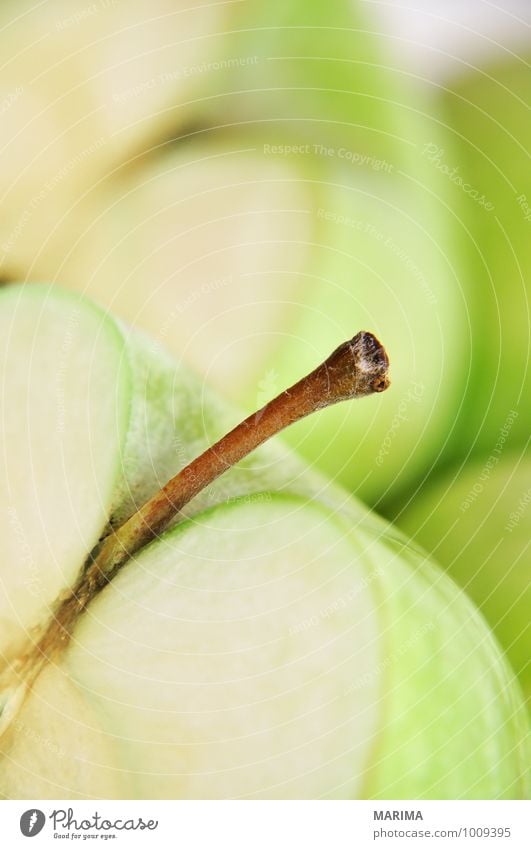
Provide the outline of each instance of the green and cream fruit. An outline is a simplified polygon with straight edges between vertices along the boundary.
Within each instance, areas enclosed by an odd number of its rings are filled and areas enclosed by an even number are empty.
[[[153,21],[145,3],[136,3],[134,24],[122,31],[119,9],[110,8],[75,26],[75,10],[53,19],[53,40],[40,43],[33,60],[50,69],[49,49],[62,56],[76,37],[78,49],[47,74],[33,74],[42,83],[43,115],[56,116],[49,100],[74,117],[53,118],[53,143],[44,132],[23,135],[27,144],[39,144],[39,151],[21,151],[33,168],[22,168],[11,140],[0,168],[17,209],[5,206],[4,273],[10,278],[53,281],[88,294],[136,328],[144,330],[208,376],[214,386],[243,406],[254,406],[266,392],[295,378],[321,349],[363,323],[388,340],[396,363],[393,397],[383,396],[360,412],[335,409],[291,431],[292,445],[372,504],[396,498],[434,464],[453,425],[466,379],[467,301],[451,243],[458,204],[448,205],[448,182],[422,154],[423,145],[441,138],[440,118],[424,91],[414,88],[358,3],[276,2],[238,3],[171,13],[167,5]],[[136,32],[159,49],[134,52],[128,40]],[[21,84],[24,94],[14,106],[36,111],[25,103],[34,86],[17,83],[16,63],[11,88]],[[28,185],[22,195],[12,175],[25,173]],[[77,83],[65,94],[64,74]],[[71,139],[71,148],[58,148],[58,141]],[[183,40],[192,54],[180,54]],[[356,449],[345,455],[345,440]],[[149,18],[148,35],[140,24]],[[91,150],[100,137],[106,144]]]
[[[117,183],[112,179],[101,191],[89,224],[63,255],[58,279],[90,295],[133,325],[147,331],[241,405],[255,406],[265,392],[290,383],[314,363],[318,351],[349,335],[351,326],[368,326],[387,342],[396,362],[393,397],[383,395],[360,411],[338,407],[297,425],[288,436],[292,444],[311,461],[373,503],[407,489],[434,462],[449,433],[462,397],[466,356],[466,306],[451,260],[447,233],[426,189],[412,186],[403,175],[374,171],[358,164],[343,168],[339,161],[316,152],[315,145],[272,134],[267,137],[258,125],[244,133],[211,132],[145,163],[143,169]],[[345,456],[345,441],[352,447]]]
[[[0,195],[2,199],[2,219],[0,223],[0,265],[9,279],[38,278],[47,264],[57,260],[53,239],[68,240],[83,227],[82,200],[107,175],[178,129],[181,133],[202,120],[202,91],[226,55],[226,33],[234,27],[234,3],[190,4],[181,0],[133,0],[128,5],[127,21],[117,0],[99,0],[91,5],[79,0],[56,0],[52,3],[36,4],[30,0],[5,0],[0,7],[0,41],[3,64],[0,86],[0,114],[2,121],[2,141],[0,149]]]
[[[525,717],[518,688],[488,628],[465,595],[402,536],[343,492],[312,473],[278,441],[260,449],[192,502],[171,529],[135,554],[90,602],[77,621],[67,646],[43,669],[17,714],[8,687],[2,693],[3,723],[0,789],[9,798],[355,798],[511,798],[524,796]],[[0,293],[2,399],[4,439],[0,545],[3,682],[15,677],[24,656],[71,592],[93,547],[235,420],[235,414],[181,366],[84,299],[42,286],[6,286]]]
[[[465,590],[487,619],[518,675],[526,697],[531,698],[531,670],[529,662],[529,613],[531,601],[529,540],[531,533],[531,463],[525,457],[514,454],[501,457],[497,454],[488,458],[469,463],[465,469],[456,468],[432,483],[426,492],[419,493],[412,504],[396,517],[397,523],[437,559],[451,577]]]
[[[464,270],[471,283],[468,297],[471,321],[471,352],[468,383],[455,433],[454,457],[462,458],[471,452],[478,457],[490,455],[509,420],[511,446],[516,453],[528,441],[531,410],[531,386],[529,318],[531,295],[531,178],[527,147],[531,126],[531,117],[527,101],[531,82],[530,64],[521,57],[492,63],[480,71],[470,71],[452,82],[445,88],[444,103],[447,124],[452,128],[457,148],[459,176],[468,189],[457,188],[461,206],[462,238],[456,246],[462,253]]]

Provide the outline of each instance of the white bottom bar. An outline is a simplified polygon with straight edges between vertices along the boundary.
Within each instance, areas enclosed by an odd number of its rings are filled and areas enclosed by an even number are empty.
[[[404,847],[426,846],[527,848],[531,845],[530,832],[531,814],[529,802],[493,801],[368,802],[364,801],[325,802],[313,801],[207,801],[126,801],[32,802],[0,801],[1,843],[5,847],[27,846],[31,836],[36,838],[35,847],[85,844],[135,846],[172,846],[242,849],[320,849],[331,846],[335,849],[387,846]]]

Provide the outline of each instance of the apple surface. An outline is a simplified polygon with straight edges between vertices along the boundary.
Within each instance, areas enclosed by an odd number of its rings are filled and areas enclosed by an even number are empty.
[[[2,119],[2,144],[0,150],[0,188],[4,215],[0,227],[0,262],[11,280],[35,271],[33,279],[43,272],[38,262],[54,257],[50,241],[60,230],[64,235],[78,231],[79,219],[69,232],[69,218],[79,218],[78,204],[105,175],[175,135],[182,137],[217,120],[214,113],[220,110],[225,124],[228,111],[237,113],[236,92],[246,86],[252,87],[256,67],[261,80],[271,72],[271,34],[281,41],[281,49],[290,56],[302,32],[311,33],[309,51],[317,45],[315,22],[319,4],[290,0],[282,4],[268,4],[267,21],[259,3],[191,4],[178,0],[131,0],[126,24],[120,4],[113,0],[87,4],[79,0],[56,0],[52,3],[36,4],[27,0],[6,0],[0,6],[0,45],[4,59],[0,89],[0,115]],[[356,31],[360,23],[359,9],[337,1],[326,10],[329,25],[349,26],[348,55],[363,54],[370,71],[362,75],[375,99],[358,95],[355,105],[357,112],[362,105],[371,138],[370,122],[377,122],[379,138],[386,138],[396,126],[386,118],[391,109],[383,105],[382,81],[371,87],[371,77],[381,78],[373,37]],[[318,102],[323,121],[338,94],[324,90]],[[308,73],[301,59],[286,66]],[[354,66],[341,62],[342,73]],[[357,65],[352,81],[360,77]]]
[[[485,616],[517,673],[527,698],[531,698],[531,671],[529,661],[529,611],[531,607],[531,562],[528,548],[531,534],[531,463],[524,456],[509,455],[470,462],[465,469],[454,469],[436,481],[396,518],[398,524],[436,558],[446,571],[468,594]]]
[[[193,12],[157,17],[149,36],[156,42],[158,27],[168,24],[150,69],[129,55],[117,68],[93,47],[80,51],[102,85],[90,90],[95,108],[82,107],[87,120],[71,123],[80,133],[92,117],[112,115],[113,131],[90,127],[83,138],[109,136],[117,142],[117,154],[92,169],[99,157],[85,157],[47,192],[22,227],[10,223],[3,242],[5,272],[10,279],[51,280],[87,293],[133,326],[143,329],[208,376],[213,385],[241,405],[253,406],[305,368],[317,349],[362,323],[388,339],[396,364],[395,393],[354,414],[349,410],[331,410],[311,424],[303,423],[290,434],[293,446],[372,505],[396,498],[436,463],[453,425],[466,381],[468,306],[452,242],[457,203],[448,206],[448,182],[422,154],[423,146],[441,138],[441,122],[431,100],[400,68],[383,36],[378,38],[360,3],[289,2],[229,4],[227,20],[203,20],[205,28],[224,36],[199,37]],[[165,75],[175,21],[192,32],[189,49],[209,51],[204,73],[198,57],[189,60],[196,96],[186,95],[192,78],[176,75],[175,85],[140,86]],[[58,27],[64,49],[64,30],[85,40],[94,27],[109,26],[108,50],[121,53],[120,11],[110,10],[78,26]],[[53,174],[59,166],[25,154],[42,173]],[[20,166],[8,158],[3,169],[9,183]],[[17,223],[29,201],[27,193],[18,212],[5,217]],[[30,198],[41,177],[28,171]],[[145,6],[138,4],[133,31],[139,30]],[[121,100],[115,115],[112,98]]]
[[[19,650],[26,632],[38,631],[57,596],[73,584],[86,557],[108,525],[122,523],[184,465],[207,447],[214,429],[234,422],[226,408],[222,410],[208,391],[183,371],[177,392],[174,363],[157,344],[138,335],[134,337],[89,301],[50,287],[6,285],[0,291],[0,361],[2,370],[3,434],[11,449],[3,454],[2,531],[0,535],[1,561],[19,565],[3,574],[0,626],[0,651],[8,659]],[[280,484],[276,467],[280,461],[268,452],[266,462],[259,451],[254,461],[252,479],[245,484],[245,492]],[[232,494],[231,479],[237,477],[237,491],[240,495],[249,465],[246,461],[214,486],[228,498]],[[301,464],[292,461],[290,474],[283,458],[283,474],[292,479],[295,492]],[[196,394],[210,398],[202,411]],[[208,492],[193,503],[210,504]]]
[[[36,3],[25,0],[4,0],[0,6],[0,40],[3,65],[0,87],[0,115],[2,119],[2,143],[0,149],[0,188],[3,216],[0,228],[0,261],[11,279],[28,273],[41,252],[44,261],[52,249],[47,240],[76,212],[76,204],[107,173],[159,140],[170,127],[184,127],[196,121],[197,91],[203,79],[214,72],[228,22],[228,4],[192,4],[178,0],[131,0],[125,22],[121,3],[109,0],[88,4],[80,0],[56,0],[52,3]]]
[[[393,376],[394,396],[384,395],[360,409],[335,408],[294,427],[287,438],[307,458],[371,503],[388,500],[413,484],[435,462],[445,445],[462,398],[465,380],[467,307],[456,272],[450,260],[449,233],[423,190],[412,188],[402,176],[368,168],[355,175],[320,153],[308,142],[288,142],[282,133],[266,139],[258,126],[253,134],[211,132],[150,161],[130,178],[108,182],[89,218],[90,222],[63,254],[60,267],[46,271],[92,297],[132,325],[144,329],[209,378],[213,385],[241,406],[261,405],[280,386],[289,384],[314,361],[320,346],[329,347],[357,326],[367,326],[387,341],[397,363]],[[96,252],[99,260],[86,272]]]
[[[458,176],[466,187],[456,189],[464,204],[461,211],[463,236],[460,242],[464,271],[470,280],[469,303],[472,330],[469,380],[455,434],[454,456],[463,457],[471,452],[479,457],[491,454],[503,430],[509,426],[511,448],[516,452],[528,441],[531,412],[531,387],[529,317],[531,266],[530,232],[531,228],[531,175],[527,150],[531,124],[529,101],[531,74],[528,62],[523,57],[500,60],[475,72],[471,71],[452,81],[445,91],[444,100],[446,119],[453,132],[457,153]]]
[[[344,493],[311,472],[277,441],[263,448],[193,502],[172,528],[136,553],[79,614],[68,643],[42,671],[19,710],[11,715],[10,690],[2,691],[2,719],[8,718],[2,739],[0,790],[5,798],[510,798],[524,796],[526,718],[515,679],[483,620],[464,593],[403,536]],[[2,559],[1,619],[17,623],[19,640],[10,647],[23,655],[22,635],[30,645],[47,612],[51,624],[96,541],[124,519],[232,419],[235,413],[154,344],[139,338],[87,300],[42,286],[7,286],[1,291],[3,406],[8,411],[4,475],[13,494],[2,509],[2,536],[12,548]],[[40,582],[40,608],[36,614],[21,589],[28,573]],[[2,673],[16,679],[18,657],[10,657]]]
[[[249,124],[261,123],[265,136],[271,127],[288,139],[319,143],[338,154],[338,148],[346,148],[341,156],[353,163],[348,153],[385,160],[409,171],[423,169],[411,140],[427,120],[422,108],[427,105],[421,88],[412,86],[411,76],[403,68],[391,36],[382,30],[379,20],[370,13],[366,4],[358,1],[330,0],[326,5],[316,0],[271,0],[267,3],[243,3],[232,6],[232,26],[222,46],[232,61],[224,61],[216,74],[204,78],[203,127],[228,127],[245,132]]]

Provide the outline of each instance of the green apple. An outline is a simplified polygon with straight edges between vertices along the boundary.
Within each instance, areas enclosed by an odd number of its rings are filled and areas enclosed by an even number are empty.
[[[2,142],[0,152],[0,188],[3,216],[0,228],[0,257],[11,278],[31,272],[35,260],[47,258],[52,249],[48,240],[59,230],[67,234],[66,219],[77,216],[76,204],[103,176],[164,137],[169,128],[182,130],[196,121],[198,93],[204,79],[215,72],[215,62],[229,24],[230,3],[193,4],[179,0],[136,0],[128,4],[126,21],[122,5],[114,0],[95,0],[94,4],[77,0],[56,0],[52,3],[35,3],[29,0],[4,0],[0,7],[0,41],[3,66],[0,87],[0,113],[2,124]]]
[[[80,168],[65,169],[19,229],[22,212],[10,210],[3,247],[8,278],[48,279],[85,291],[135,326],[146,330],[208,375],[212,382],[240,404],[252,405],[305,368],[315,354],[307,340],[326,346],[361,321],[388,339],[397,364],[394,398],[383,397],[359,414],[335,410],[293,431],[291,440],[309,458],[373,504],[393,499],[433,465],[450,431],[463,395],[467,354],[467,305],[452,248],[454,208],[447,210],[448,181],[419,153],[422,145],[441,137],[440,121],[429,100],[396,65],[383,40],[376,38],[360,4],[335,1],[326,5],[310,2],[229,4],[224,21],[203,14],[204,31],[224,31],[223,37],[196,37],[199,25],[192,12],[158,17],[149,35],[160,48],[149,52],[154,69],[130,57],[116,66],[92,46],[78,51],[95,70],[87,82],[93,99],[87,107],[74,87],[71,96],[53,97],[68,110],[71,99],[86,118],[70,122],[86,143],[103,135],[117,141],[116,157],[89,156],[75,159]],[[206,68],[195,58],[197,73],[177,76],[174,84],[141,88],[141,81],[165,77],[172,33],[158,30],[177,21],[183,29],[191,28],[193,50],[209,49]],[[123,51],[120,10],[109,8],[85,22],[76,21],[76,9],[54,26],[63,49],[76,34],[83,44],[94,28],[106,26],[113,34],[104,40],[111,54]],[[27,172],[26,200],[58,166],[26,151],[23,156],[35,166]],[[89,122],[109,114],[116,124],[107,132]],[[24,169],[8,158],[3,169],[8,181]],[[147,11],[141,2],[135,9],[139,22]],[[198,97],[185,98],[192,82]],[[55,90],[63,85],[63,62]],[[62,163],[71,154],[55,151]],[[54,124],[54,139],[65,136]],[[169,156],[160,156],[167,138]],[[153,147],[152,158],[140,155]]]
[[[218,74],[205,79],[205,91],[209,96],[204,105],[207,126],[231,126],[244,131],[248,123],[259,122],[265,131],[272,126],[289,138],[299,138],[339,149],[345,146],[350,153],[388,160],[398,168],[419,169],[419,162],[410,140],[423,122],[421,107],[426,105],[421,87],[414,88],[392,45],[392,39],[379,30],[378,22],[360,0],[332,0],[325,4],[317,0],[271,0],[267,3],[239,3],[232,7],[232,28],[223,44],[227,57]]]
[[[6,418],[3,503],[0,511],[2,651],[7,660],[1,681],[14,683],[40,632],[53,630],[66,604],[81,603],[68,640],[43,669],[17,712],[8,686],[2,691],[3,725],[0,789],[7,798],[513,798],[524,796],[526,720],[516,683],[485,623],[464,594],[401,535],[341,491],[311,473],[279,443],[264,447],[195,500],[172,528],[140,549],[84,603],[71,587],[85,587],[87,554],[166,480],[232,419],[233,413],[188,372],[84,299],[43,287],[7,286],[0,293],[2,400]],[[30,602],[32,582],[39,588]]]
[[[158,156],[126,180],[107,182],[87,215],[87,227],[63,253],[61,265],[49,270],[69,286],[87,292],[103,306],[113,309],[131,325],[147,331],[175,354],[184,357],[237,402],[246,400],[251,375],[262,375],[282,334],[289,333],[297,310],[313,283],[308,273],[319,251],[315,236],[319,223],[315,217],[317,196],[312,179],[312,157],[282,157],[266,152],[260,135],[240,138],[212,132],[212,141],[195,142],[165,156]],[[86,258],[93,255],[97,245],[98,258],[87,275]]]
[[[227,427],[234,419],[184,370],[176,388],[174,362],[153,342],[129,333],[88,301],[51,287],[6,285],[0,291],[3,434],[11,449],[2,456],[3,496],[1,553],[3,562],[17,562],[19,567],[3,575],[5,599],[0,620],[0,649],[7,658],[19,651],[27,631],[38,631],[56,597],[76,580],[81,565],[109,523],[120,524],[182,467],[205,449],[219,427]],[[279,484],[270,453],[262,471],[253,467],[252,479],[244,487],[246,493]],[[232,494],[231,479],[236,474],[238,495],[242,491],[246,462],[217,485],[227,499]],[[211,504],[207,493],[193,503]],[[291,473],[296,480],[301,465],[296,463]]]
[[[291,55],[302,31],[311,33],[309,49],[319,43],[316,29],[307,29],[318,13],[318,2],[269,4],[267,26],[259,3],[192,4],[179,0],[136,0],[128,5],[128,18],[124,25],[123,10],[117,0],[98,0],[90,5],[80,0],[62,0],[39,4],[24,0],[5,0],[0,7],[0,41],[3,65],[0,87],[0,115],[2,119],[2,143],[0,151],[0,190],[4,217],[0,227],[0,258],[11,279],[35,271],[34,277],[41,273],[39,262],[54,256],[49,240],[77,232],[80,226],[78,204],[105,175],[170,137],[181,137],[215,119],[211,112],[221,110],[224,121],[235,91],[251,85],[256,72],[262,80],[274,67],[268,54],[272,36],[281,42],[281,49]],[[388,120],[389,106],[373,108],[369,96],[376,93],[370,79],[381,76],[370,35],[358,34],[348,42],[350,51],[362,50],[372,71],[361,75],[369,90],[356,99],[356,105],[371,104],[364,111],[368,122],[383,119],[377,130],[382,139],[393,130]],[[342,1],[327,9],[328,24],[348,25],[354,34],[360,15]],[[324,91],[319,100],[323,120],[338,94]],[[299,75],[308,71],[303,61],[293,63]],[[383,95],[383,84],[377,83],[377,94]],[[71,218],[77,219],[70,231],[68,225]]]
[[[395,519],[398,524],[433,555],[479,607],[495,633],[519,677],[526,696],[531,697],[531,670],[529,666],[529,612],[531,605],[529,541],[531,530],[531,469],[529,459],[516,456],[500,457],[496,454],[485,460],[478,460],[467,465],[464,469],[456,468],[437,480]]]
[[[469,450],[479,456],[489,455],[509,420],[512,445],[515,451],[528,440],[531,409],[531,373],[527,365],[529,357],[529,304],[531,296],[531,179],[527,148],[531,125],[528,98],[531,76],[528,63],[522,57],[497,61],[479,71],[467,73],[447,86],[444,99],[447,121],[454,134],[460,157],[452,162],[443,151],[441,163],[458,167],[456,192],[466,203],[462,210],[462,236],[459,246],[466,261],[463,266],[471,282],[469,299],[472,350],[468,385],[455,434],[454,456],[463,457]]]
[[[467,306],[450,255],[449,232],[425,190],[414,186],[402,173],[352,165],[348,169],[313,143],[279,133],[267,135],[257,126],[246,134],[211,132],[152,161],[128,180],[109,181],[85,229],[61,255],[60,266],[45,272],[90,295],[133,325],[146,330],[208,377],[214,385],[240,405],[256,406],[311,366],[319,350],[350,334],[352,326],[367,326],[385,340],[394,356],[394,392],[355,409],[334,408],[314,420],[303,421],[290,432],[291,444],[370,503],[397,497],[431,467],[448,438],[463,395],[465,380]]]

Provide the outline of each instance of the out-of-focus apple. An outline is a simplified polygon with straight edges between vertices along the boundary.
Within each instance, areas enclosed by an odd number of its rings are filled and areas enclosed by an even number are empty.
[[[142,172],[120,182],[110,181],[86,227],[64,251],[58,268],[45,268],[45,273],[86,292],[136,326],[146,329],[176,354],[184,357],[237,402],[248,406],[267,401],[279,386],[289,384],[315,361],[316,352],[364,325],[386,340],[394,356],[393,393],[355,409],[330,409],[315,421],[300,422],[289,435],[292,445],[373,504],[405,490],[431,467],[447,442],[463,393],[466,352],[466,306],[456,268],[451,264],[449,224],[430,197],[436,183],[418,188],[388,162],[370,157],[342,166],[339,150],[287,139],[282,135],[207,133],[147,163]]]
[[[396,518],[397,523],[413,538],[423,545],[469,595],[480,609],[493,629],[519,677],[527,697],[531,697],[529,613],[531,609],[531,556],[528,548],[531,535],[531,462],[517,455],[502,457],[499,452],[483,460],[478,460],[464,468],[454,469],[416,497],[414,503]]]
[[[147,110],[124,121],[126,128],[150,130],[127,146],[125,128],[110,135],[123,139],[122,157],[160,140],[152,156],[138,156],[101,183],[87,163],[79,161],[83,187],[70,180],[70,171],[45,208],[41,205],[18,232],[5,237],[7,276],[54,280],[86,292],[200,367],[224,391],[246,405],[266,399],[279,383],[290,381],[313,360],[315,350],[362,324],[385,336],[397,364],[393,395],[359,411],[328,411],[318,423],[302,424],[291,434],[292,443],[373,504],[394,497],[433,466],[450,435],[467,376],[467,303],[452,252],[454,210],[447,209],[449,183],[420,152],[440,134],[440,125],[423,93],[405,81],[375,34],[359,5],[335,1],[325,7],[318,3],[233,4],[226,37],[191,39],[198,49],[206,40],[216,58],[194,80],[203,96],[174,111],[174,136],[159,115],[167,115],[156,98],[174,90],[156,85],[131,98],[130,109]],[[113,68],[89,48],[76,52],[93,60],[96,78],[103,81],[86,116],[104,114],[110,91],[118,90]],[[120,27],[107,42],[118,51]],[[175,89],[172,102],[186,100],[184,90]],[[27,177],[32,186],[38,178],[33,170]],[[156,51],[160,63],[168,50]],[[37,158],[34,167],[50,168]],[[87,36],[84,24],[73,28]]]
[[[435,169],[445,165],[454,172],[457,199],[465,203],[462,209],[462,240],[455,245],[462,252],[464,272],[470,280],[468,300],[472,333],[472,352],[467,390],[457,427],[453,453],[462,457],[470,450],[478,455],[489,456],[508,420],[510,424],[510,441],[515,450],[528,439],[531,414],[530,324],[531,282],[531,174],[528,149],[531,126],[529,103],[531,76],[529,65],[523,58],[504,61],[466,75],[448,85],[445,92],[446,122],[452,130],[459,158],[452,160],[450,151],[432,151],[429,156]]]
[[[191,4],[182,0],[130,0],[124,17],[124,6],[114,0],[98,0],[91,4],[76,0],[35,3],[28,0],[4,0],[0,7],[0,52],[2,56],[2,74],[0,82],[0,113],[2,129],[0,144],[0,193],[3,217],[0,226],[0,261],[11,278],[32,274],[34,259],[49,252],[48,239],[65,215],[76,219],[76,202],[112,169],[160,139],[166,126],[183,127],[195,121],[197,89],[221,50],[231,4]]]

